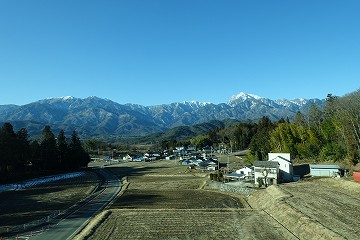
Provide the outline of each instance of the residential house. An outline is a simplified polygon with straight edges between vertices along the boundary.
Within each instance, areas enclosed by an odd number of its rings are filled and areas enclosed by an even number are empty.
[[[253,175],[253,169],[250,168],[245,166],[245,167],[242,168],[238,170],[236,170],[236,174],[241,174],[246,177],[249,177]]]
[[[128,161],[132,161],[137,158],[138,158],[138,155],[134,154],[128,154],[124,156],[123,159],[124,160]]]
[[[290,153],[268,153],[268,159],[269,161],[278,162],[279,164],[279,181],[282,182],[289,182],[293,180],[293,164],[290,157]]]
[[[265,185],[266,186],[270,185],[277,184],[279,180],[279,163],[275,161],[255,161],[253,165],[254,165],[254,173],[255,183],[259,186]]]

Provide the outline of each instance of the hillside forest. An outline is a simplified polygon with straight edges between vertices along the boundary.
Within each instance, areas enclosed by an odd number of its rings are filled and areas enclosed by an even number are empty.
[[[285,152],[290,153],[293,159],[309,162],[335,162],[347,167],[352,168],[359,163],[360,157],[360,90],[341,97],[338,97],[328,94],[325,106],[321,108],[314,103],[305,114],[298,111],[292,122],[288,119],[281,119],[277,121],[271,121],[269,117],[265,116],[256,123],[241,123],[235,126],[210,131],[206,134],[197,136],[190,139],[188,144],[193,144],[198,148],[208,145],[217,148],[221,145],[227,145],[233,150],[238,150],[249,149],[248,164],[256,160],[267,160],[268,152]],[[169,145],[169,142],[163,142],[163,145]]]
[[[287,152],[291,154],[292,159],[309,162],[335,162],[348,168],[353,168],[360,162],[360,90],[338,98],[328,93],[325,106],[321,108],[314,103],[306,113],[298,112],[292,120],[286,119],[271,121],[269,116],[264,116],[257,122],[241,122],[234,125],[223,125],[224,127],[215,124],[205,124],[205,126],[217,126],[216,128],[195,136],[181,137],[181,141],[175,138],[158,139],[151,150],[167,150],[171,152],[176,146],[193,145],[197,150],[210,145],[214,149],[227,149],[232,151],[250,149],[247,159],[249,164],[256,160],[267,160],[268,152]],[[25,128],[15,132],[11,123],[5,123],[0,129],[0,181],[8,180],[9,176],[26,172],[61,171],[74,170],[86,166],[90,159],[89,154],[99,150],[113,149],[121,151],[137,150],[123,143],[107,143],[98,139],[87,139],[82,143],[74,130],[70,138],[66,137],[62,129],[58,134],[56,138],[48,125],[43,128],[41,140],[31,140]],[[189,127],[176,129],[186,129],[188,134]]]

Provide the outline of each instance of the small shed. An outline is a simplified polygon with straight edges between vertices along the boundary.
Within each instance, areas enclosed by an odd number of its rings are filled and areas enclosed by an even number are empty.
[[[332,177],[339,176],[340,174],[340,167],[337,165],[318,164],[311,164],[309,165],[310,169],[310,175],[313,176],[321,176]]]

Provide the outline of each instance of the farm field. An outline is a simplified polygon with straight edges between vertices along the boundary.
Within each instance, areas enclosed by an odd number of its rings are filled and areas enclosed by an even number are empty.
[[[0,234],[4,233],[7,226],[12,226],[24,224],[47,217],[55,211],[63,211],[89,195],[99,182],[98,176],[91,172],[86,172],[85,174],[79,177],[47,183],[26,189],[16,191],[0,192]]]
[[[114,203],[108,210],[107,217],[98,222],[98,226],[92,229],[88,239],[99,239],[106,235],[108,239],[357,239],[360,234],[360,214],[358,210],[360,203],[360,184],[354,182],[350,179],[316,178],[307,178],[298,182],[273,186],[256,191],[249,196],[232,193],[204,190],[203,187],[208,179],[204,173],[188,173],[185,166],[178,166],[169,160],[147,163],[125,163],[111,169],[121,177],[128,176],[129,187]]]
[[[358,210],[360,203],[360,184],[348,179],[320,178],[306,178],[298,182],[271,186],[257,191],[248,196],[237,193],[227,193],[215,190],[206,190],[205,186],[209,180],[207,173],[195,171],[190,172],[186,166],[177,165],[175,161],[161,160],[152,162],[130,162],[109,166],[108,169],[124,180],[125,189],[106,210],[103,218],[95,217],[90,224],[92,228],[83,230],[86,239],[154,239],[357,239],[360,234],[360,214]],[[27,189],[0,193],[0,236],[4,235],[7,226],[21,225],[47,216],[56,210],[64,210],[87,196],[100,181],[95,173],[88,172],[81,177],[44,184]]]
[[[244,196],[224,193],[216,191],[203,190],[202,187],[209,178],[203,173],[186,173],[186,166],[178,166],[172,161],[164,161],[145,163],[132,163],[120,164],[116,167],[112,167],[112,171],[118,174],[118,177],[128,176],[128,189],[114,203],[109,209],[110,213],[98,227],[93,230],[88,239],[102,239],[105,235],[109,239],[257,239],[261,238],[268,239],[296,239],[292,234],[269,216],[265,212],[251,209],[245,200]]]
[[[358,209],[360,205],[360,184],[354,182],[341,179],[325,178],[322,178],[309,181],[304,181],[294,184],[289,184],[281,185],[280,188],[292,195],[284,201],[295,209],[334,232],[347,239],[357,239],[360,235],[360,212]]]

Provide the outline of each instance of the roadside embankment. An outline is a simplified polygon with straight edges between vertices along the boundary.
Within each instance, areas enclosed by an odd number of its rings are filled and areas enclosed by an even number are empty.
[[[260,209],[264,211],[275,220],[286,228],[299,239],[344,239],[343,237],[336,233],[325,227],[320,223],[310,218],[304,214],[295,209],[286,203],[286,199],[290,198],[293,196],[282,189],[278,186],[274,185],[265,189],[252,193],[248,198],[248,202],[251,207],[255,209]]]

